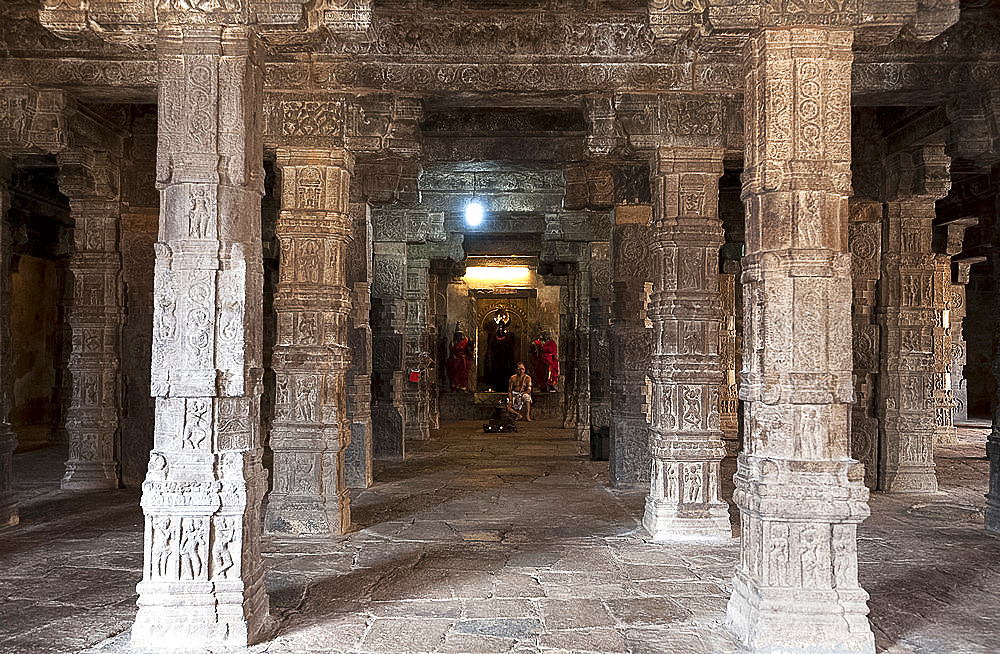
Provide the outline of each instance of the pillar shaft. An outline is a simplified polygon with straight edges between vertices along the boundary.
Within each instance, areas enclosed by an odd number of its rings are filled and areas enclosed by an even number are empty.
[[[879,327],[875,320],[876,292],[880,271],[882,202],[855,199],[850,204],[849,243],[853,291],[852,319],[853,363],[855,401],[851,410],[851,455],[865,466],[865,486],[874,489],[877,483],[878,441],[879,423],[876,414],[875,395],[879,363]]]
[[[848,419],[852,390],[850,255],[847,251],[847,198],[850,194],[850,85],[852,32],[840,29],[799,27],[762,30],[747,43],[744,59],[748,63],[745,98],[746,153],[742,195],[747,207],[747,255],[743,261],[745,341],[740,395],[746,412],[747,443],[739,458],[734,499],[741,512],[741,552],[728,609],[728,625],[751,652],[874,652],[874,640],[867,618],[867,594],[858,584],[856,527],[868,514],[868,492],[862,482],[862,467],[848,457]]]
[[[350,364],[346,376],[348,409],[351,437],[347,450],[345,466],[347,485],[352,488],[367,488],[373,483],[372,390],[372,330],[370,325],[373,249],[373,237],[369,206],[365,203],[351,203],[350,210],[353,227],[353,233],[348,252],[348,280],[351,290],[352,309],[348,321],[348,338],[350,346]]]
[[[591,421],[590,417],[591,385],[590,350],[591,323],[590,318],[591,296],[591,273],[588,253],[580,263],[575,279],[575,294],[576,332],[575,399],[576,417],[574,425],[577,440],[586,441],[590,439]]]
[[[986,448],[990,466],[989,490],[986,496],[985,509],[985,527],[988,532],[1000,535],[1000,292],[995,291],[1000,288],[1000,193],[995,198],[995,206],[988,229],[991,243],[990,262],[992,267],[993,289],[993,349],[991,363],[991,370],[994,378],[997,382],[991,402],[992,429],[989,435]],[[1000,165],[996,165],[993,170],[991,177],[995,189],[1000,179]]]
[[[346,274],[346,248],[354,226],[348,207],[352,157],[343,149],[278,148],[276,163],[281,182],[281,208],[275,232],[280,245],[280,272],[274,300],[277,330],[272,359],[276,385],[275,412],[269,443],[274,455],[273,487],[268,499],[265,528],[271,534],[319,536],[344,534],[350,526],[350,500],[345,478],[345,450],[350,441],[345,377],[349,363],[347,321],[351,306]]]
[[[953,299],[951,277],[951,256],[947,254],[940,254],[935,257],[934,274],[934,299],[935,321],[933,354],[934,364],[934,384],[932,404],[935,415],[935,444],[957,442],[957,432],[954,425],[953,414],[955,399],[951,384],[952,354],[951,312],[953,307]]]
[[[612,238],[613,316],[610,331],[611,367],[611,420],[610,483],[615,488],[639,488],[649,481],[650,468],[649,445],[649,426],[647,419],[646,381],[650,362],[650,330],[647,326],[646,307],[647,286],[652,280],[648,250],[651,210],[648,206],[633,207],[619,206],[615,210]]]
[[[10,205],[8,190],[10,162],[0,156],[0,529],[18,524],[19,518],[17,496],[13,489],[13,475],[12,456],[17,444],[17,438],[9,422],[9,412],[12,395],[11,379],[12,351],[10,325],[10,262],[12,242],[9,224],[6,219],[6,213]]]
[[[721,272],[719,276],[719,295],[721,306],[722,323],[720,328],[719,347],[720,365],[723,376],[719,388],[719,408],[720,424],[727,456],[736,456],[739,446],[738,385],[738,376],[741,363],[737,359],[737,295],[738,272]],[[737,262],[729,261],[727,263],[738,269]]]
[[[60,191],[69,198],[74,225],[72,254],[68,262],[72,280],[72,298],[67,319],[71,333],[71,349],[67,366],[71,381],[71,393],[65,424],[69,442],[69,456],[61,486],[64,490],[98,490],[118,487],[118,464],[115,458],[115,441],[119,427],[121,408],[120,350],[123,315],[122,261],[119,243],[121,212],[117,184],[119,163],[106,154],[76,150],[60,154]]]
[[[261,504],[267,477],[261,464],[260,401],[262,371],[262,261],[260,205],[263,187],[261,47],[248,28],[205,25],[161,26],[158,40],[159,77],[157,181],[161,192],[159,236],[156,245],[151,391],[156,401],[155,434],[142,499],[145,521],[144,567],[131,643],[138,648],[162,650],[245,646],[258,635],[269,611],[260,550]]]
[[[430,376],[435,373],[431,364],[431,335],[429,313],[430,290],[429,259],[409,256],[406,261],[406,285],[405,292],[406,304],[403,363],[405,379],[403,389],[404,435],[406,440],[427,440],[430,436],[431,406],[429,394],[431,385]],[[417,373],[417,380],[409,378],[411,373]]]
[[[403,358],[405,310],[406,243],[376,241],[373,245],[373,270],[371,324],[372,332],[372,429],[374,458],[402,459],[405,455],[405,441],[403,437],[403,389],[405,382],[403,378]]]
[[[886,163],[887,193],[882,232],[882,265],[877,316],[881,340],[880,352],[878,412],[880,427],[879,488],[889,492],[935,492],[937,488],[933,454],[937,417],[935,406],[935,345],[941,342],[944,330],[941,317],[935,309],[936,290],[940,292],[940,284],[935,282],[936,262],[931,243],[935,201],[947,193],[947,158],[942,147],[927,147],[887,157]]]
[[[654,215],[650,232],[653,286],[648,313],[652,326],[650,378],[652,383],[652,417],[650,439],[652,462],[650,489],[642,522],[655,540],[697,539],[724,540],[732,537],[727,505],[719,497],[719,464],[725,454],[718,412],[718,390],[722,379],[718,346],[721,317],[718,281],[718,252],[723,240],[723,228],[718,216],[718,180],[722,173],[723,150],[714,148],[660,148],[653,165]]]
[[[967,361],[967,346],[964,334],[964,321],[967,313],[966,302],[966,287],[969,281],[969,269],[971,265],[968,261],[955,264],[952,287],[952,306],[949,314],[952,343],[951,371],[951,387],[954,399],[954,405],[952,415],[952,423],[968,421],[968,388],[964,373],[964,369]]]

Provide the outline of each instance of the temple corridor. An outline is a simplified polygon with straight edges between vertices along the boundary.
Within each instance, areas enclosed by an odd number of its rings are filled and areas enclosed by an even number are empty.
[[[605,652],[730,652],[738,649],[722,622],[739,551],[738,539],[719,545],[650,544],[640,525],[645,493],[609,489],[607,463],[590,460],[586,446],[555,422],[522,423],[516,434],[483,434],[480,422],[448,422],[414,447],[406,463],[380,463],[375,485],[352,496],[353,531],[338,539],[265,540],[263,547],[271,614],[267,638],[248,651],[263,652],[472,652]],[[58,490],[65,451],[53,446],[15,456],[21,496],[21,529],[5,533],[0,548],[0,598],[0,653],[126,652],[136,610],[134,589],[142,566],[142,517],[137,489],[79,494]],[[982,454],[988,428],[962,426],[956,443],[935,450],[940,491],[937,495],[872,494],[872,516],[859,528],[859,578],[871,595],[871,621],[878,651],[895,653],[992,653],[999,628],[1000,541],[982,530],[981,498],[987,487],[988,465]],[[728,456],[723,463],[723,480],[730,477],[736,463]],[[732,485],[724,484],[724,498],[731,502]]]

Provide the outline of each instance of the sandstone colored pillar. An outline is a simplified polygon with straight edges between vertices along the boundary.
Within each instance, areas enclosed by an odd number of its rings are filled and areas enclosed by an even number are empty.
[[[935,409],[935,343],[941,341],[942,320],[935,306],[935,259],[931,246],[934,202],[946,194],[950,185],[947,157],[941,147],[927,146],[888,157],[885,164],[887,193],[882,235],[883,250],[879,300],[877,316],[881,339],[879,377],[880,466],[879,479],[880,489],[890,492],[935,492],[937,488],[933,454],[937,415]]]
[[[650,377],[652,382],[650,443],[652,458],[650,493],[647,497],[643,525],[656,541],[691,539],[726,540],[733,538],[727,505],[719,496],[719,465],[725,454],[718,412],[718,391],[722,378],[718,348],[721,317],[718,281],[718,252],[723,242],[723,228],[718,216],[718,180],[723,172],[723,149],[700,147],[681,148],[660,147],[655,154],[652,179],[654,215],[650,233],[653,286],[649,309],[652,331]]]
[[[160,26],[158,46],[159,74],[157,185],[161,192],[159,238],[156,244],[151,392],[156,399],[155,435],[141,502],[145,516],[143,580],[138,584],[138,613],[131,632],[133,647],[156,650],[244,647],[257,637],[269,612],[260,549],[261,503],[266,487],[266,473],[261,464],[260,401],[262,370],[262,292],[261,197],[263,192],[262,103],[262,50],[254,34],[245,27],[173,23]]]
[[[951,386],[955,402],[953,410],[953,423],[968,421],[968,387],[964,372],[967,359],[967,346],[964,334],[964,321],[967,313],[966,298],[966,287],[969,282],[970,269],[973,264],[983,260],[983,256],[953,263],[952,306],[949,318],[952,342]]]
[[[351,203],[350,210],[354,232],[347,253],[348,282],[351,293],[352,310],[348,319],[348,340],[350,347],[350,364],[346,376],[348,412],[350,422],[351,438],[346,451],[346,484],[352,488],[368,488],[373,481],[372,396],[371,388],[372,376],[372,330],[370,324],[373,254],[373,237],[369,206],[365,203]]]
[[[612,232],[613,301],[610,334],[611,370],[610,484],[616,488],[638,488],[649,481],[650,462],[649,453],[649,425],[646,419],[647,412],[646,381],[650,365],[650,330],[646,325],[646,286],[652,279],[648,249],[651,214],[650,206],[620,206],[615,208]]]
[[[950,314],[952,309],[951,257],[947,255],[936,255],[934,263],[934,300],[935,320],[933,353],[934,365],[934,383],[932,399],[932,407],[935,414],[935,444],[952,443],[957,442],[957,434],[952,415],[955,402],[951,384],[952,345]]]
[[[10,205],[10,198],[7,190],[11,171],[9,161],[0,156],[0,529],[18,524],[19,518],[17,496],[13,489],[13,475],[12,456],[17,444],[17,438],[8,420],[9,406],[12,395],[10,370],[12,359],[12,348],[10,333],[10,260],[12,243],[9,225],[6,219],[6,213]]]
[[[727,272],[719,273],[719,294],[722,316],[719,340],[719,359],[723,377],[718,390],[718,409],[726,456],[736,456],[739,448],[738,385],[741,362],[737,360],[737,305],[736,301],[738,268],[738,262],[727,260]],[[728,272],[734,267],[737,272]]]
[[[119,429],[121,388],[120,353],[123,316],[122,260],[119,246],[121,210],[118,193],[119,163],[107,154],[72,149],[59,155],[60,172],[59,181],[60,191],[69,198],[74,224],[73,236],[74,248],[68,264],[72,279],[72,302],[67,320],[71,331],[71,349],[68,366],[72,387],[65,425],[69,441],[69,456],[61,486],[65,490],[99,490],[118,487],[118,464],[115,458],[115,440]]]
[[[280,270],[274,301],[277,328],[272,360],[276,386],[275,409],[269,444],[274,454],[273,482],[264,522],[267,533],[298,536],[343,535],[350,526],[350,496],[345,480],[345,450],[350,441],[345,377],[349,363],[347,321],[351,306],[346,274],[346,248],[354,227],[348,204],[353,158],[346,150],[333,148],[278,147],[276,161],[281,190],[281,209],[276,228],[280,249]]]
[[[851,283],[847,236],[847,198],[850,194],[850,90],[853,34],[849,30],[808,27],[762,30],[749,40],[743,57],[747,63],[745,102],[746,152],[742,194],[747,208],[747,254],[743,261],[745,341],[740,395],[746,412],[747,443],[739,458],[734,499],[741,512],[741,549],[726,623],[749,650],[757,652],[874,652],[874,638],[867,619],[867,594],[858,584],[856,528],[869,513],[861,466],[848,455],[848,412],[852,400]]]

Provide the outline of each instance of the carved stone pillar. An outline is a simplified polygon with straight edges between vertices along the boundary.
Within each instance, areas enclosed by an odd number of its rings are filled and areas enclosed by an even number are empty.
[[[72,300],[68,320],[72,335],[68,369],[71,378],[72,392],[66,418],[66,428],[69,440],[69,456],[61,486],[64,490],[98,490],[118,487],[118,464],[115,459],[115,442],[119,426],[121,407],[120,349],[123,314],[122,261],[120,247],[119,161],[106,154],[71,149],[58,156],[60,166],[59,183],[60,191],[69,198],[74,224],[74,248],[69,263],[72,280]]]
[[[0,155],[0,529],[18,524],[19,518],[17,496],[13,489],[13,477],[12,456],[18,440],[8,420],[9,406],[12,398],[11,375],[12,352],[10,330],[10,262],[12,243],[9,225],[6,219],[6,213],[10,205],[8,187],[11,171],[10,161]]]
[[[929,146],[887,157],[885,164],[887,193],[882,235],[883,255],[877,316],[881,339],[879,377],[880,468],[879,483],[881,489],[890,492],[932,492],[937,490],[933,456],[936,419],[934,400],[935,378],[934,344],[942,338],[942,319],[935,311],[935,256],[931,248],[934,202],[946,194],[949,186],[948,159],[942,148]]]
[[[744,260],[744,361],[740,392],[746,413],[747,439],[738,461],[734,499],[741,512],[741,553],[727,614],[728,625],[750,651],[874,653],[874,638],[866,617],[868,595],[858,584],[856,528],[869,513],[861,466],[848,455],[848,411],[852,401],[851,290],[847,198],[850,194],[850,92],[853,33],[843,29],[797,27],[762,30],[751,38],[744,52],[747,69],[744,107],[746,148],[743,193],[745,205],[747,254]]]
[[[255,35],[243,26],[171,23],[160,26],[158,43],[159,75],[157,185],[161,192],[159,241],[156,245],[151,391],[156,400],[155,435],[141,502],[145,516],[143,580],[138,584],[138,613],[131,632],[135,648],[162,650],[183,647],[198,649],[245,646],[258,635],[269,611],[260,548],[262,498],[266,488],[266,473],[261,464],[260,401],[262,371],[262,292],[261,197],[263,192],[262,103],[262,51]],[[183,21],[183,16],[164,13],[163,20]]]
[[[620,206],[615,209],[612,237],[613,299],[610,334],[611,376],[610,483],[614,488],[638,488],[649,481],[650,462],[649,451],[649,425],[646,419],[647,412],[646,381],[650,365],[650,329],[646,324],[646,287],[652,280],[648,244],[652,212],[650,206]]]
[[[865,484],[870,490],[876,487],[877,464],[878,420],[876,416],[875,393],[879,363],[879,327],[875,320],[876,291],[880,273],[882,202],[866,200],[851,200],[849,207],[848,242],[851,255],[852,298],[852,340],[855,400],[851,410],[851,456],[864,465]]]
[[[719,464],[725,454],[718,415],[718,389],[722,379],[718,349],[721,309],[718,291],[718,252],[723,242],[723,228],[718,216],[718,180],[723,172],[721,149],[700,147],[686,148],[660,147],[655,155],[652,179],[654,215],[650,233],[653,286],[649,309],[652,331],[650,376],[652,384],[652,417],[650,439],[652,460],[650,493],[647,497],[643,524],[656,541],[687,539],[729,540],[732,536],[727,506],[719,494]]]
[[[739,448],[738,381],[740,364],[737,360],[737,308],[736,295],[738,271],[738,262],[726,261],[727,266],[726,271],[719,274],[719,292],[722,320],[719,338],[719,359],[723,377],[718,390],[718,409],[726,456],[736,456]],[[728,272],[734,268],[737,272]]]
[[[373,252],[373,237],[369,206],[365,203],[351,203],[350,210],[353,227],[353,235],[347,252],[348,282],[351,293],[352,310],[348,318],[348,340],[350,348],[350,364],[346,376],[348,411],[350,423],[351,439],[346,451],[346,484],[352,488],[367,488],[373,481],[372,463],[373,459],[372,416],[371,410],[372,350],[372,332],[370,324]]]
[[[970,269],[973,264],[984,260],[984,256],[953,263],[952,292],[952,307],[949,315],[952,347],[951,376],[951,386],[954,398],[953,423],[968,421],[968,388],[964,370],[967,360],[967,346],[963,329],[967,311],[966,302],[966,287],[969,281]]]
[[[406,381],[403,387],[404,434],[406,440],[425,440],[429,438],[430,423],[429,376],[436,373],[430,365],[429,300],[429,273],[430,259],[409,255],[406,261],[405,315],[403,368]],[[415,373],[416,379],[410,376]]]
[[[953,420],[954,396],[951,385],[952,344],[950,315],[952,307],[951,258],[949,254],[935,256],[933,284],[933,300],[935,320],[933,357],[934,361],[934,385],[932,399],[932,405],[935,415],[935,425],[934,444],[953,443],[957,441],[957,433]]]
[[[272,360],[276,383],[275,412],[270,439],[274,457],[273,483],[265,518],[265,529],[272,534],[323,536],[344,534],[350,526],[350,495],[344,479],[345,449],[350,441],[345,378],[348,365],[347,319],[351,309],[346,274],[346,248],[354,227],[348,208],[353,157],[344,149],[277,148],[276,164],[281,186],[281,209],[276,229],[281,254],[278,284],[274,300],[277,328]]]
[[[405,300],[406,244],[399,242],[377,242],[373,244],[373,269],[371,323],[372,333],[372,428],[373,450],[375,458],[402,459],[405,455],[405,442],[403,436],[403,346],[406,304]]]

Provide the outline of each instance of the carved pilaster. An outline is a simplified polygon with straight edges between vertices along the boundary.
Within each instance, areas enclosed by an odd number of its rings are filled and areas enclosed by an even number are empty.
[[[67,320],[71,331],[71,349],[68,368],[73,388],[65,420],[69,443],[69,457],[61,486],[64,490],[93,490],[118,488],[118,464],[115,459],[115,442],[119,426],[121,407],[120,347],[123,312],[122,262],[120,248],[119,160],[106,153],[71,150],[59,155],[61,192],[68,197],[74,222],[73,249],[69,264],[72,281],[72,300]]]
[[[935,297],[940,295],[941,282],[936,283],[936,257],[931,248],[934,202],[946,194],[949,186],[948,159],[942,147],[927,146],[888,157],[885,164],[887,194],[882,233],[882,264],[877,318],[880,332],[879,405],[880,440],[879,487],[888,492],[932,492],[937,490],[933,454],[937,417],[934,389],[942,377],[935,370],[935,345],[942,342],[944,329],[941,313],[935,310]]]
[[[373,467],[372,401],[371,386],[373,365],[372,332],[370,322],[373,267],[373,237],[369,205],[365,203],[351,203],[350,208],[353,231],[347,254],[347,279],[351,294],[352,310],[348,317],[348,338],[351,356],[346,378],[348,409],[351,433],[351,440],[346,453],[346,482],[350,488],[367,488],[373,481]]]
[[[650,206],[620,206],[615,209],[612,236],[613,298],[610,334],[611,376],[610,482],[614,488],[638,488],[649,481],[650,462],[649,449],[648,399],[646,393],[650,356],[651,329],[647,327],[646,310],[647,286],[652,284],[648,245],[652,210]]]
[[[732,537],[727,505],[719,496],[719,464],[725,454],[718,414],[718,389],[722,380],[718,347],[721,316],[718,282],[718,252],[723,240],[723,228],[718,216],[718,178],[723,174],[722,149],[701,147],[680,148],[660,147],[653,161],[654,217],[650,232],[653,287],[649,309],[652,331],[650,378],[652,383],[652,417],[650,438],[652,471],[643,524],[655,540],[701,539],[724,540]]]
[[[345,377],[349,362],[347,323],[351,305],[346,273],[346,248],[354,227],[348,209],[352,156],[343,149],[312,149],[293,147],[277,149],[276,164],[281,186],[281,209],[276,228],[281,253],[279,278],[274,300],[277,329],[272,359],[276,385],[275,412],[270,439],[274,457],[273,483],[265,518],[265,529],[271,534],[320,536],[345,534],[350,525],[350,496],[345,480],[345,450],[350,441]]]
[[[8,187],[11,171],[10,162],[0,154],[0,529],[18,524],[19,518],[17,496],[13,489],[13,475],[12,456],[18,441],[15,433],[11,427],[8,417],[12,391],[12,378],[11,370],[12,356],[10,330],[10,262],[12,242],[6,213],[10,205]]]
[[[874,639],[867,618],[867,593],[858,585],[856,527],[869,513],[861,465],[848,457],[848,411],[853,400],[850,313],[851,282],[847,235],[847,198],[850,194],[850,94],[853,32],[845,29],[803,27],[762,30],[749,41],[743,54],[747,67],[744,109],[747,147],[743,177],[747,250],[743,271],[745,340],[740,396],[744,403],[747,431],[746,447],[739,457],[734,499],[741,512],[741,552],[727,614],[729,626],[750,651],[874,652]]]
[[[876,414],[875,394],[879,364],[879,327],[875,320],[876,291],[880,273],[881,247],[881,225],[882,203],[857,199],[850,202],[850,221],[848,227],[848,242],[851,255],[852,298],[852,340],[855,400],[851,412],[851,456],[865,466],[865,485],[870,489],[875,489],[878,457],[877,444],[879,423]]]
[[[610,241],[602,240],[590,243],[591,294],[589,316],[590,333],[589,338],[590,404],[589,418],[591,426],[598,429],[610,429],[611,419],[611,363],[609,341],[609,332],[611,317],[612,294],[610,248]]]
[[[150,455],[142,502],[145,517],[143,579],[139,585],[138,613],[131,632],[133,646],[144,649],[244,647],[258,636],[269,610],[260,551],[262,497],[266,489],[266,473],[261,464],[260,401],[262,371],[262,290],[261,197],[263,192],[262,103],[262,52],[255,35],[245,27],[204,24],[161,24],[157,51],[161,75],[158,106],[157,185],[161,192],[159,239],[156,245],[151,391],[156,400],[154,448]],[[163,11],[163,19],[181,21],[185,16]]]

